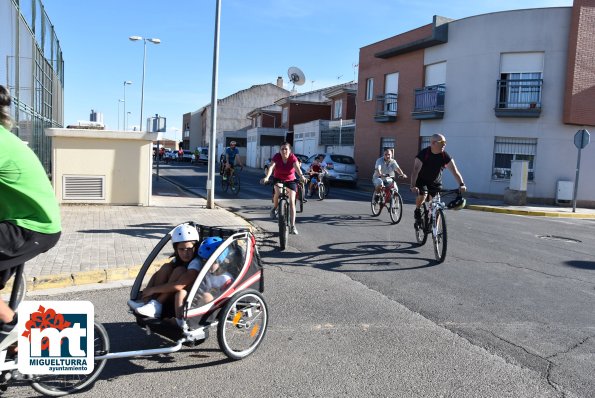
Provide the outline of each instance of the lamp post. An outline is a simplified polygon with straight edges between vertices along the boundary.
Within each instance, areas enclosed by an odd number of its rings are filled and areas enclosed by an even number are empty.
[[[135,41],[143,40],[144,44],[143,67],[142,79],[141,88],[141,98],[140,121],[140,131],[143,131],[143,113],[144,91],[145,66],[146,64],[146,45],[147,41],[148,41],[154,44],[160,44],[161,40],[157,38],[145,38],[138,36],[130,36],[128,40]]]
[[[117,128],[119,131],[120,127],[120,120],[119,116],[120,108],[120,103],[125,102],[124,100],[120,99],[118,99],[118,113],[117,111],[118,117],[118,121]],[[124,119],[122,122],[124,123]]]
[[[126,85],[131,85],[132,83],[132,81],[125,81],[123,82],[124,90],[124,98],[123,103],[124,101],[123,111],[123,115],[124,117],[123,124],[125,119],[126,123],[123,129],[125,131],[129,130],[128,129],[128,122],[126,116]]]
[[[131,113],[129,110],[126,114],[126,129],[127,131],[128,123],[128,119]]]

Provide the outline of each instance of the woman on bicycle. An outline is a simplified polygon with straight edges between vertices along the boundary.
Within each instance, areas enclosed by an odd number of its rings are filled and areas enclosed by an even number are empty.
[[[407,177],[393,157],[393,148],[386,148],[384,151],[384,156],[376,160],[375,167],[373,178],[373,182],[375,189],[375,200],[377,201],[382,190],[383,176],[387,174],[391,176],[391,177],[395,177],[395,170],[401,177],[405,178]]]
[[[291,217],[291,224],[289,232],[297,236],[298,232],[295,226],[296,211],[295,202],[297,187],[295,173],[297,173],[301,182],[305,182],[305,177],[303,176],[298,158],[291,152],[291,146],[287,141],[281,144],[279,153],[275,154],[272,159],[263,182],[267,183],[272,174],[275,183],[280,182],[285,183],[288,189]],[[276,218],[280,190],[278,186],[274,184],[274,190],[273,207],[270,212],[272,218]]]
[[[18,137],[9,131],[12,124],[8,108],[11,102],[10,92],[0,84],[0,283],[0,289],[2,289],[16,267],[50,249],[58,242],[61,232],[60,209],[52,186],[43,167],[36,154]],[[0,341],[8,335],[13,329],[16,334],[17,316],[4,301],[0,299]]]

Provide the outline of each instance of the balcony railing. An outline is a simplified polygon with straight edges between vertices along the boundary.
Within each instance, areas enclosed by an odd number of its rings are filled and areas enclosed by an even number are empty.
[[[415,89],[415,102],[414,109],[411,116],[415,119],[442,119],[444,114],[445,84],[440,84],[417,89]]]
[[[496,117],[539,117],[541,110],[541,104],[543,79],[519,79],[515,80],[497,80],[497,98],[495,110]]]
[[[386,93],[386,94],[377,96],[376,99],[377,100],[376,113],[374,117],[377,122],[391,122],[396,120],[397,114],[397,99],[398,95],[395,93]]]

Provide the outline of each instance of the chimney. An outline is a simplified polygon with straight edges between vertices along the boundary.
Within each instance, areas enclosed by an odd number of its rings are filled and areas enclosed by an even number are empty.
[[[283,79],[280,75],[279,77],[278,75],[276,85],[281,88],[283,88]]]

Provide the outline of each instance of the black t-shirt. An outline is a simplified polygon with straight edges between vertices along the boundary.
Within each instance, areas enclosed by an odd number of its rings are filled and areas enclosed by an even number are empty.
[[[427,147],[420,151],[416,157],[422,162],[422,167],[418,175],[418,180],[420,179],[426,182],[434,182],[439,183],[441,182],[442,172],[443,168],[451,161],[451,157],[446,151],[436,154],[432,153],[430,147]]]

